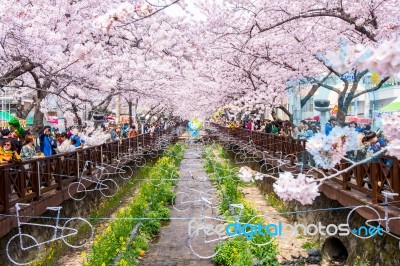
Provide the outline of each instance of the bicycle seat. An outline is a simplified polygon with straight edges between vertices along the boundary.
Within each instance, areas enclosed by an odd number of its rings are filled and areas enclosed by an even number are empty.
[[[244,205],[242,204],[230,204],[229,206],[231,207],[243,209],[244,207]]]
[[[384,191],[381,193],[385,196],[397,196],[400,194],[391,192],[385,191]]]
[[[210,205],[212,205],[212,202],[207,199],[208,198],[201,197],[201,199],[205,202]]]
[[[58,211],[63,208],[61,207],[48,207],[45,209],[54,211]]]
[[[21,210],[21,206],[30,206],[30,204],[22,203],[16,203],[15,206],[17,210]]]

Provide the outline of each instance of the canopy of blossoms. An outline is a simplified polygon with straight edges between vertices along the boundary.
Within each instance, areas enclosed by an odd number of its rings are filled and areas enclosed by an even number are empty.
[[[91,113],[104,112],[115,104],[117,95],[130,105],[135,104],[161,115],[172,115],[187,118],[198,117],[202,119],[209,117],[220,108],[239,114],[255,111],[262,115],[281,105],[285,98],[290,80],[304,79],[312,85],[326,87],[324,76],[333,73],[339,77],[347,71],[357,71],[361,76],[370,71],[376,71],[382,76],[380,84],[400,71],[400,53],[398,0],[380,1],[367,0],[337,1],[319,0],[305,1],[301,0],[265,1],[228,0],[220,1],[199,0],[188,7],[189,0],[152,0],[131,2],[123,0],[96,0],[76,1],[54,0],[0,0],[0,88],[10,88],[15,98],[31,98],[34,104],[17,110],[22,118],[33,112],[37,122],[42,116],[49,108],[49,98],[56,105],[51,107],[64,111],[68,125],[76,118],[91,119],[82,116],[84,109]],[[330,168],[336,165],[347,151],[354,149],[354,138],[349,129],[338,129],[329,136],[317,135],[307,143],[307,148],[322,168]],[[399,156],[400,147],[398,118],[386,117],[384,123],[390,143],[387,150],[390,155]],[[293,176],[286,174],[277,182],[277,192],[287,199],[296,197],[300,193],[286,190],[283,186],[293,181]],[[298,176],[299,188],[314,182],[305,176]],[[309,193],[304,195],[316,195],[315,186],[311,184]],[[201,13],[201,19],[190,19],[195,12]],[[179,9],[178,13],[166,12],[172,7]]]

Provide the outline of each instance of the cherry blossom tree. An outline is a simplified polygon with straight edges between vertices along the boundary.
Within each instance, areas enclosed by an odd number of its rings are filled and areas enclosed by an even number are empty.
[[[230,1],[207,3],[201,1],[198,5],[207,17],[207,26],[211,41],[217,51],[221,52],[219,59],[224,59],[226,63],[237,68],[244,75],[232,74],[235,78],[227,81],[231,82],[236,81],[241,77],[242,88],[237,90],[241,92],[259,86],[253,81],[261,81],[268,90],[268,94],[276,92],[282,95],[289,79],[308,79],[310,83],[310,90],[302,100],[303,107],[322,84],[325,88],[332,89],[339,94],[340,117],[343,121],[349,105],[353,99],[368,91],[357,91],[359,80],[367,73],[364,68],[356,73],[356,82],[350,84],[346,81],[341,89],[335,88],[326,84],[326,75],[330,73],[337,77],[338,81],[343,81],[343,73],[326,64],[318,55],[337,49],[340,40],[345,39],[351,43],[373,44],[382,41],[391,34],[398,32],[398,15],[394,13],[393,8],[395,1],[376,2],[372,1],[363,2],[357,1],[278,1],[251,1],[235,0]],[[383,77],[378,85],[370,90],[377,90],[389,77]],[[394,14],[388,21],[387,14]],[[279,107],[279,100],[274,105]],[[320,75],[321,79],[313,78]],[[248,81],[243,81],[247,77]]]

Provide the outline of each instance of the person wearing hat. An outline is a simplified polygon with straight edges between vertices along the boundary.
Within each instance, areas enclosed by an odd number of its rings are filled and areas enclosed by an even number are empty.
[[[0,164],[5,164],[19,162],[21,161],[21,157],[19,155],[16,151],[11,139],[6,139],[2,142],[0,152]]]
[[[81,145],[81,138],[79,136],[79,130],[75,128],[75,129],[72,130],[72,134],[69,138],[71,142],[72,146],[73,145],[77,148],[79,148]],[[72,143],[73,141],[73,144]]]
[[[137,136],[137,133],[135,125],[134,124],[130,130],[129,137],[132,138]]]
[[[327,124],[326,122],[325,130],[325,134],[328,136],[332,130],[337,124],[337,119],[335,117],[331,117],[328,122]]]
[[[56,153],[57,144],[55,140],[52,138],[51,134],[50,126],[45,126],[41,132],[39,134],[40,146],[40,150],[45,156],[49,156],[57,154]]]

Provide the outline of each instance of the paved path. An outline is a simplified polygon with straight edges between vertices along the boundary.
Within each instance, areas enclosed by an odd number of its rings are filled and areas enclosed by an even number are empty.
[[[189,204],[179,204],[180,201],[178,200],[177,208],[183,208],[188,207],[187,211],[179,211],[171,207],[171,221],[168,225],[161,228],[160,236],[155,243],[150,244],[149,251],[144,258],[140,265],[145,266],[161,266],[190,265],[203,266],[214,265],[210,259],[201,259],[193,254],[190,249],[188,243],[189,237],[188,228],[190,217],[199,218],[202,212],[201,202],[197,202]],[[188,146],[180,167],[180,179],[175,189],[175,192],[186,192],[192,200],[199,200],[199,194],[190,189],[202,190],[202,186],[210,188],[211,184],[208,182],[202,182],[197,179],[206,176],[203,166],[203,161],[201,158],[202,147],[193,143]],[[200,245],[196,247],[196,251],[202,255],[207,255],[212,254],[214,248],[207,245]],[[204,211],[205,215],[212,216],[212,209],[207,207]],[[201,223],[201,219],[197,219],[196,222]],[[174,218],[189,218],[179,220]],[[195,227],[195,221],[192,226]],[[190,176],[193,175],[194,179]]]

